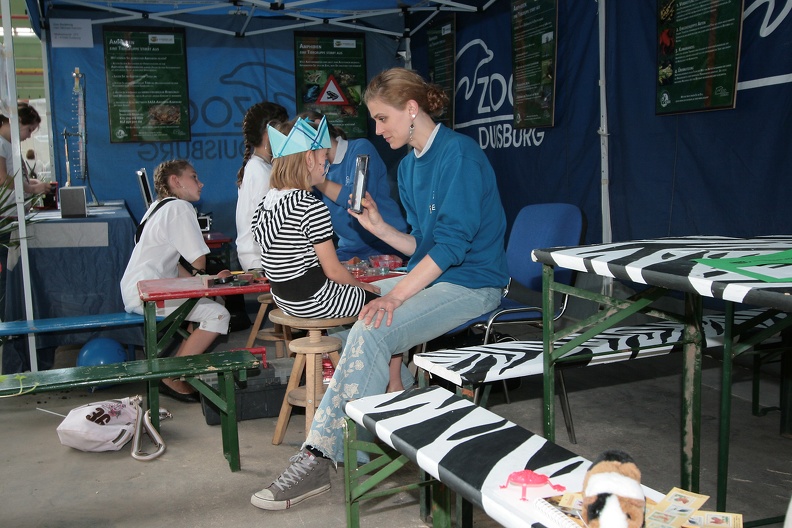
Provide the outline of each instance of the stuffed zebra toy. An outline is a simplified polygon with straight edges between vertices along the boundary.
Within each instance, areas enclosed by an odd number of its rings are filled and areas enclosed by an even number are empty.
[[[584,479],[583,490],[584,495],[582,517],[589,528],[640,528],[644,527],[645,507],[645,497],[640,482],[641,476],[640,471],[631,457],[622,451],[611,450],[603,453],[593,462]]]

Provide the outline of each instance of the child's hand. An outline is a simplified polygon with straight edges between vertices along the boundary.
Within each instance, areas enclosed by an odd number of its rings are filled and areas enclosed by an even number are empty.
[[[375,285],[371,283],[365,283],[361,282],[360,287],[365,290],[373,293],[379,295],[381,290],[380,291],[380,287]]]
[[[232,274],[229,270],[225,269],[227,270],[223,270],[216,274],[216,277],[221,278],[228,277],[232,276]]]

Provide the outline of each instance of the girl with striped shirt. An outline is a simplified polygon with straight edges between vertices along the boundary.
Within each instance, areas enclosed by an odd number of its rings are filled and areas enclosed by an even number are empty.
[[[271,285],[271,292],[278,307],[289,315],[308,318],[332,318],[358,315],[364,305],[378,296],[380,290],[378,286],[358,281],[339,261],[333,241],[333,230],[329,210],[325,204],[311,193],[313,186],[324,181],[329,167],[328,154],[329,139],[325,118],[318,126],[307,120],[298,119],[288,123],[281,123],[269,128],[269,135],[273,156],[270,189],[254,215],[252,223],[253,238],[261,247],[261,261],[264,272]],[[395,374],[389,390],[401,390],[400,368],[401,357],[397,356],[392,362]]]

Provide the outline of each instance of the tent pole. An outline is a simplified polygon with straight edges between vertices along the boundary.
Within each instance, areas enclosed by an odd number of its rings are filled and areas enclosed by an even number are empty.
[[[608,123],[606,77],[606,38],[606,0],[598,0],[598,29],[599,51],[599,85],[600,107],[600,128],[598,132],[600,136],[601,158],[601,208],[602,230],[602,243],[612,243],[612,231],[610,211],[609,184],[609,162]],[[602,290],[604,294],[612,294],[613,286],[612,280],[603,277]]]
[[[48,143],[47,147],[49,152],[50,168],[50,181],[57,182],[55,170],[54,144],[53,137],[54,126],[53,107],[51,95],[50,75],[49,58],[47,50],[47,42],[49,38],[48,30],[42,28],[40,38],[42,50],[42,63],[44,78],[44,90],[45,100],[47,107],[47,125],[49,133]]]
[[[600,128],[598,132],[600,136],[601,156],[601,197],[602,219],[602,243],[612,243],[609,191],[608,121],[606,83],[605,54],[605,10],[606,0],[598,0],[599,36],[599,85],[600,107]]]
[[[24,204],[23,178],[21,169],[22,163],[20,147],[19,124],[15,70],[15,66],[11,19],[10,0],[2,0],[2,15],[4,35],[3,44],[3,49],[6,78],[0,81],[8,84],[8,106],[10,117],[12,148],[12,156],[16,169],[14,176],[15,196],[17,211],[20,252],[19,263],[22,267],[22,273],[26,319],[32,320],[33,316],[26,226]],[[32,373],[38,370],[35,336],[31,334],[28,338],[31,367]],[[7,262],[2,264],[7,266]]]

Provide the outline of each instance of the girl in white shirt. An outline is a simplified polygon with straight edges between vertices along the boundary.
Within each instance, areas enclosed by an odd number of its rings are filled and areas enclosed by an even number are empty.
[[[210,251],[204,240],[192,202],[199,201],[203,186],[191,164],[183,159],[162,162],[155,170],[154,181],[158,200],[152,204],[143,219],[144,226],[121,281],[122,295],[126,312],[143,314],[143,305],[136,287],[139,280],[185,277],[205,272],[206,256]],[[181,344],[175,356],[201,355],[212,343],[218,334],[228,334],[230,315],[225,306],[206,298],[200,298],[186,319],[199,324]],[[163,379],[160,384],[160,392],[183,401],[198,401],[196,391],[186,382],[173,379]],[[157,313],[164,316],[174,311],[185,300],[175,300],[167,302]],[[218,276],[230,276],[230,271],[224,270]],[[186,267],[180,263],[180,256],[187,262]],[[166,200],[165,204],[157,209],[158,205]]]
[[[268,102],[262,102],[249,107],[243,121],[242,130],[245,143],[245,152],[242,165],[237,174],[238,198],[236,212],[237,237],[236,242],[239,263],[243,270],[261,269],[261,248],[252,237],[251,224],[254,214],[270,187],[270,179],[272,156],[267,135],[267,125],[271,122],[288,120],[287,111],[279,104]]]

